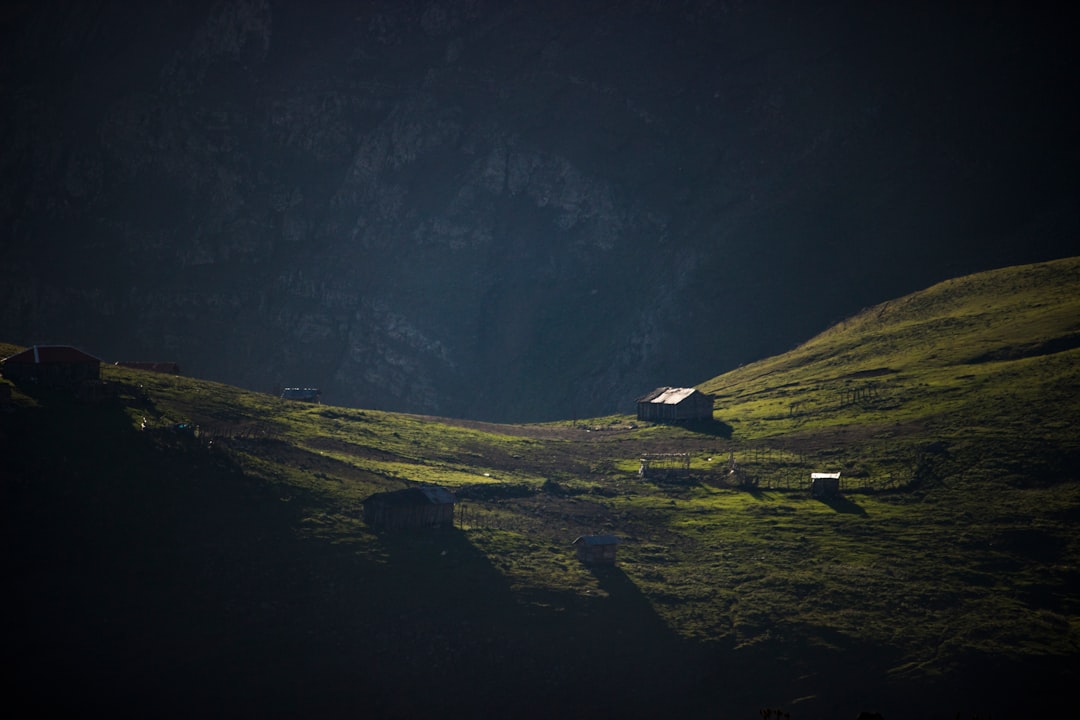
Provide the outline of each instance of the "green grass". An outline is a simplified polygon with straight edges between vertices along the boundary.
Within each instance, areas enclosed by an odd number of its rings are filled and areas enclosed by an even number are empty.
[[[956,422],[959,431],[967,430],[966,416],[988,424],[1009,423],[1019,404],[1037,401],[1046,392],[1058,391],[1062,405],[1052,413],[1063,422],[1077,415],[1076,377],[1072,369],[1080,342],[1080,261],[1074,259],[996,271],[948,281],[927,290],[865,310],[785,354],[740,369],[701,384],[700,389],[717,395],[720,414],[746,437],[783,434],[803,428],[815,429],[880,422],[937,421]]]
[[[499,714],[524,707],[630,714],[753,717],[761,707],[788,706],[795,718],[855,715],[867,704],[902,715],[954,717],[957,711],[1021,717],[1036,689],[1053,701],[1080,667],[1080,438],[1080,258],[963,277],[861,312],[791,351],[702,382],[727,429],[667,427],[620,416],[536,425],[497,425],[291,402],[215,383],[106,366],[115,399],[85,406],[60,393],[14,388],[14,410],[0,417],[10,568],[25,621],[12,650],[34,658],[20,677],[36,690],[72,679],[65,661],[37,653],[39,632],[79,660],[94,644],[120,648],[87,683],[91,696],[125,705],[109,667],[144,677],[152,691],[176,691],[166,672],[201,683],[189,712],[232,697],[239,707],[280,707],[307,714],[362,707],[375,716],[425,715],[452,709]],[[359,517],[360,502],[370,494],[418,482],[448,486],[458,491],[464,524],[455,532],[388,535],[371,532]],[[622,536],[617,570],[594,570],[577,563],[570,542],[591,531]],[[690,476],[638,478],[642,453],[689,453]],[[810,471],[842,471],[846,494],[828,503],[809,498],[804,490]],[[727,474],[732,458],[751,486],[733,487]],[[599,704],[595,689],[610,683],[622,690]],[[408,692],[419,676],[432,691],[419,697]],[[171,431],[178,422],[199,426],[194,437]],[[144,669],[132,659],[139,650],[157,659]],[[316,689],[290,696],[289,685]]]

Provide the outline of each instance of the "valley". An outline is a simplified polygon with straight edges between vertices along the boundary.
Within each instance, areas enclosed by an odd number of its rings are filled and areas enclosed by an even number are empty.
[[[714,421],[672,426],[621,415],[537,424],[499,424],[295,402],[201,379],[102,365],[106,394],[88,403],[63,390],[15,384],[0,419],[6,576],[10,578],[5,657],[21,698],[57,710],[125,715],[453,717],[756,717],[768,707],[802,720],[880,711],[885,718],[1038,717],[1061,704],[1080,668],[1080,439],[1080,348],[1067,341],[1080,330],[1080,258],[959,277],[856,314],[791,350],[698,384],[715,398]],[[453,528],[381,532],[364,521],[363,502],[374,494],[414,486],[443,486],[456,494]],[[620,538],[615,566],[585,566],[574,555],[573,540],[592,533]],[[811,498],[807,485],[813,472],[840,472],[839,496]],[[642,458],[673,455],[687,464],[640,475]]]

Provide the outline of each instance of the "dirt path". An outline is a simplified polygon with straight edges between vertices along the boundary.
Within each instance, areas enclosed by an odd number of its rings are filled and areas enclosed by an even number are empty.
[[[488,433],[536,439],[597,441],[619,437],[624,438],[635,429],[633,425],[605,427],[591,427],[581,424],[574,426],[531,424],[505,424],[423,415],[414,416],[428,422],[473,429]]]

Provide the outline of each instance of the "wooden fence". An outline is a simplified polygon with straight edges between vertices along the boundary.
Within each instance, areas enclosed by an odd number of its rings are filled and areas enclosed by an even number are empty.
[[[503,510],[496,510],[479,504],[458,502],[455,507],[453,526],[459,529],[494,529],[512,531],[523,531],[527,529],[528,523],[526,519],[514,513]]]
[[[768,470],[748,469],[734,479],[722,474],[711,480],[706,476],[701,479],[708,484],[731,487],[738,487],[809,493],[811,481],[809,473],[803,470]],[[840,485],[840,492],[871,492],[902,489],[912,483],[913,475],[909,473],[903,474],[894,473],[885,475],[856,477],[845,477],[841,474]]]

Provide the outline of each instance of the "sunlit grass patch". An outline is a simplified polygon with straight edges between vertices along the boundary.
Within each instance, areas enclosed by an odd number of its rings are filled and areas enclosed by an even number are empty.
[[[491,472],[480,469],[447,467],[416,463],[367,461],[365,467],[384,476],[407,482],[419,482],[453,488],[480,483],[498,483],[501,479],[493,476]]]

